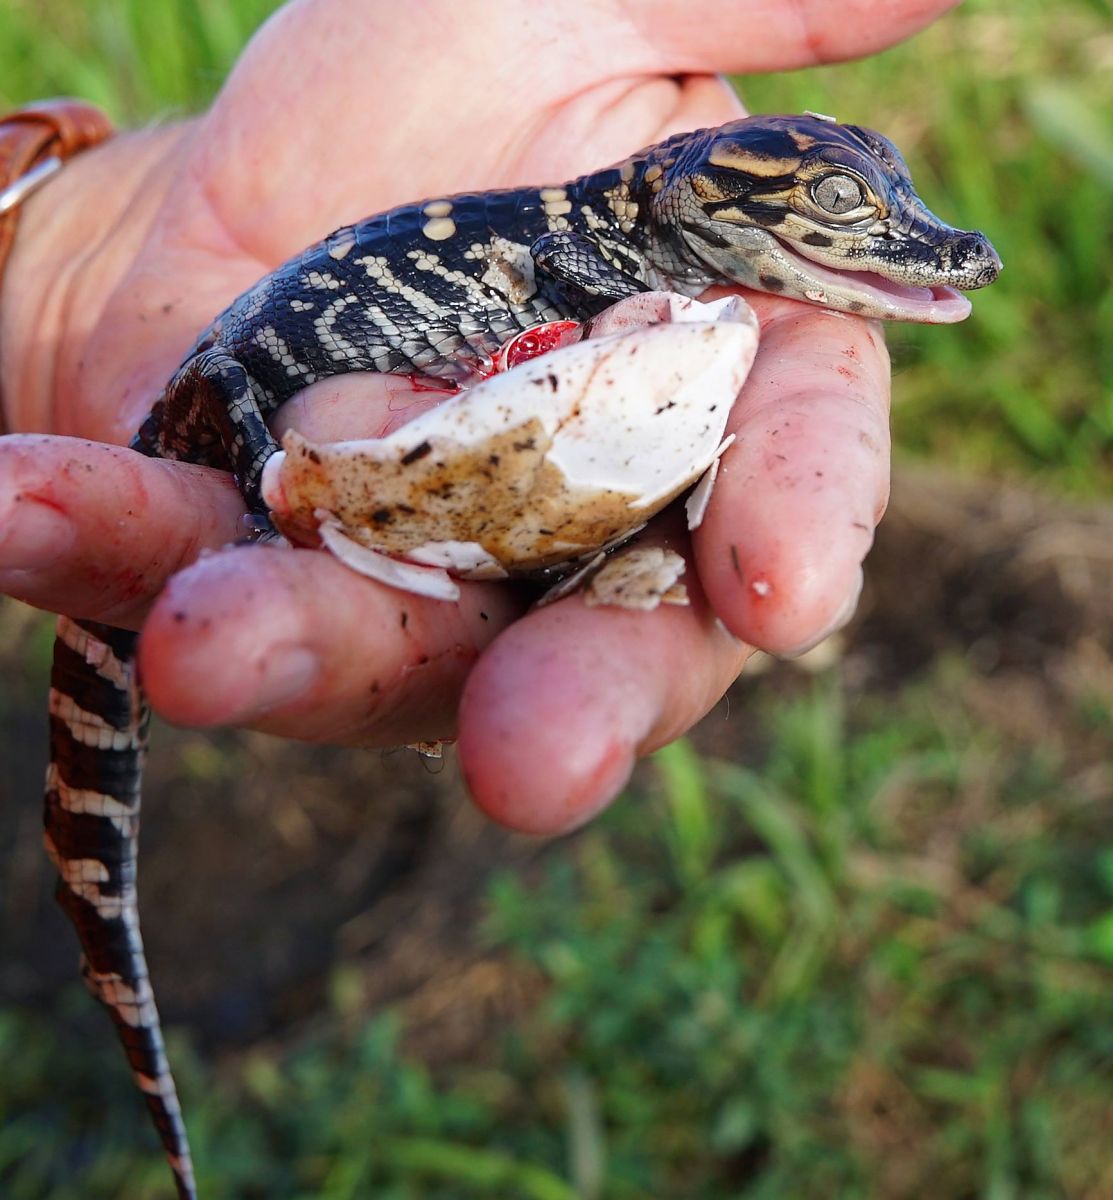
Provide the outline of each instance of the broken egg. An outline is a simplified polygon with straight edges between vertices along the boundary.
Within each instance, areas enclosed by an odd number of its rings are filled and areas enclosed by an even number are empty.
[[[645,293],[621,302],[592,321],[587,338],[526,360],[455,395],[383,438],[316,444],[291,431],[264,468],[261,491],[277,528],[296,544],[324,545],[351,568],[391,586],[446,600],[458,598],[456,579],[498,579],[573,565],[623,542],[653,515],[715,468],[723,448],[726,421],[756,353],[759,327],[750,307],[738,296],[705,304],[669,293]],[[702,515],[712,474],[694,506]]]

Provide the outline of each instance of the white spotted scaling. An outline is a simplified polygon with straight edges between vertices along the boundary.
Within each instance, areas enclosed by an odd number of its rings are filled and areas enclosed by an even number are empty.
[[[339,290],[343,284],[330,272],[322,272],[315,270],[310,270],[301,278],[305,286],[314,290],[333,291]]]
[[[255,331],[251,341],[267,352],[276,364],[285,369],[289,377],[310,375],[310,367],[306,364],[298,361],[291,351],[288,344],[278,333],[274,326],[267,325]]]
[[[645,182],[649,185],[654,194],[659,193],[663,188],[665,183],[665,179],[663,167],[659,164],[654,164],[646,169],[643,177]]]
[[[497,310],[506,310],[508,306],[504,298],[517,280],[528,279],[532,287],[533,265],[527,247],[508,242],[504,239],[492,239],[492,243],[486,247],[477,243],[479,253],[472,255],[472,249],[465,251],[463,257],[489,261],[492,265],[504,252],[503,247],[512,248],[512,262],[522,264],[520,271],[513,275],[506,265],[496,268],[506,282],[502,288],[494,287],[490,280],[477,278],[461,270],[444,265],[439,255],[425,250],[408,250],[407,256],[419,270],[431,273],[440,281],[459,290],[466,300],[455,320],[461,328],[475,320],[468,315],[472,308],[481,313]],[[486,324],[480,323],[476,328],[485,328]]]
[[[375,282],[377,290],[401,298],[413,311],[423,326],[436,326],[443,318],[443,311],[436,301],[420,288],[400,278],[384,256],[367,256],[353,261],[364,267],[369,278]],[[426,256],[427,270],[435,270],[438,261],[435,256]]]
[[[426,203],[422,209],[423,215],[429,218],[422,226],[422,232],[425,237],[434,241],[444,241],[454,236],[456,232],[456,224],[451,215],[453,211],[453,203],[445,198]]]
[[[634,228],[639,212],[639,204],[631,195],[629,187],[626,183],[621,183],[614,188],[609,189],[604,193],[608,206],[618,221],[620,230],[624,233],[628,233]]]
[[[573,205],[564,187],[546,187],[539,190],[539,195],[546,218],[548,227],[550,231],[564,230],[569,228],[569,223],[565,217],[572,211]]]
[[[334,260],[341,261],[349,254],[356,244],[356,237],[355,230],[351,227],[346,227],[338,231],[326,241],[327,254]]]
[[[338,319],[348,306],[359,303],[355,295],[350,294],[333,299],[312,322],[314,332],[325,353],[335,362],[358,361],[362,350],[342,334],[336,327]],[[388,362],[388,356],[384,355],[384,362]],[[379,369],[389,369],[385,365]],[[381,318],[386,321],[385,313]]]

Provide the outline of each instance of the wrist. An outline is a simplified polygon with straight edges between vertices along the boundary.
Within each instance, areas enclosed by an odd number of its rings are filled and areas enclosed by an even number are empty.
[[[0,392],[4,405],[0,428],[16,431],[70,432],[57,426],[54,383],[63,364],[80,364],[83,347],[110,297],[135,260],[168,189],[173,171],[167,166],[191,126],[183,125],[122,135],[71,158],[54,178],[23,203],[13,250],[0,285]]]

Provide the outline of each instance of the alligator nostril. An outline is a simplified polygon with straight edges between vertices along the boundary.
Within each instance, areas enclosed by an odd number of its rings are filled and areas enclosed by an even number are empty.
[[[950,275],[952,282],[963,290],[974,290],[987,286],[995,281],[1002,268],[1001,260],[989,239],[979,231],[963,231],[956,234],[948,246],[941,249],[940,264]]]
[[[1002,262],[993,245],[985,235],[978,231],[974,231],[965,236],[956,248],[958,261],[964,262],[970,267],[979,266],[978,279],[978,286],[984,286],[994,280],[1002,268]]]

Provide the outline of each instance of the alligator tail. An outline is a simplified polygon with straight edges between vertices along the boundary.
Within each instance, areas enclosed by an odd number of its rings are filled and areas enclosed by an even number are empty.
[[[171,1166],[180,1200],[197,1200],[189,1148],[173,1077],[169,1067],[140,934],[136,887],[136,854],[140,815],[140,786],[150,714],[135,677],[135,634],[104,625],[61,617],[58,623],[50,695],[51,758],[47,773],[44,820],[46,849],[59,873],[57,899],[75,926],[82,946],[82,973],[91,991],[109,1010]]]

